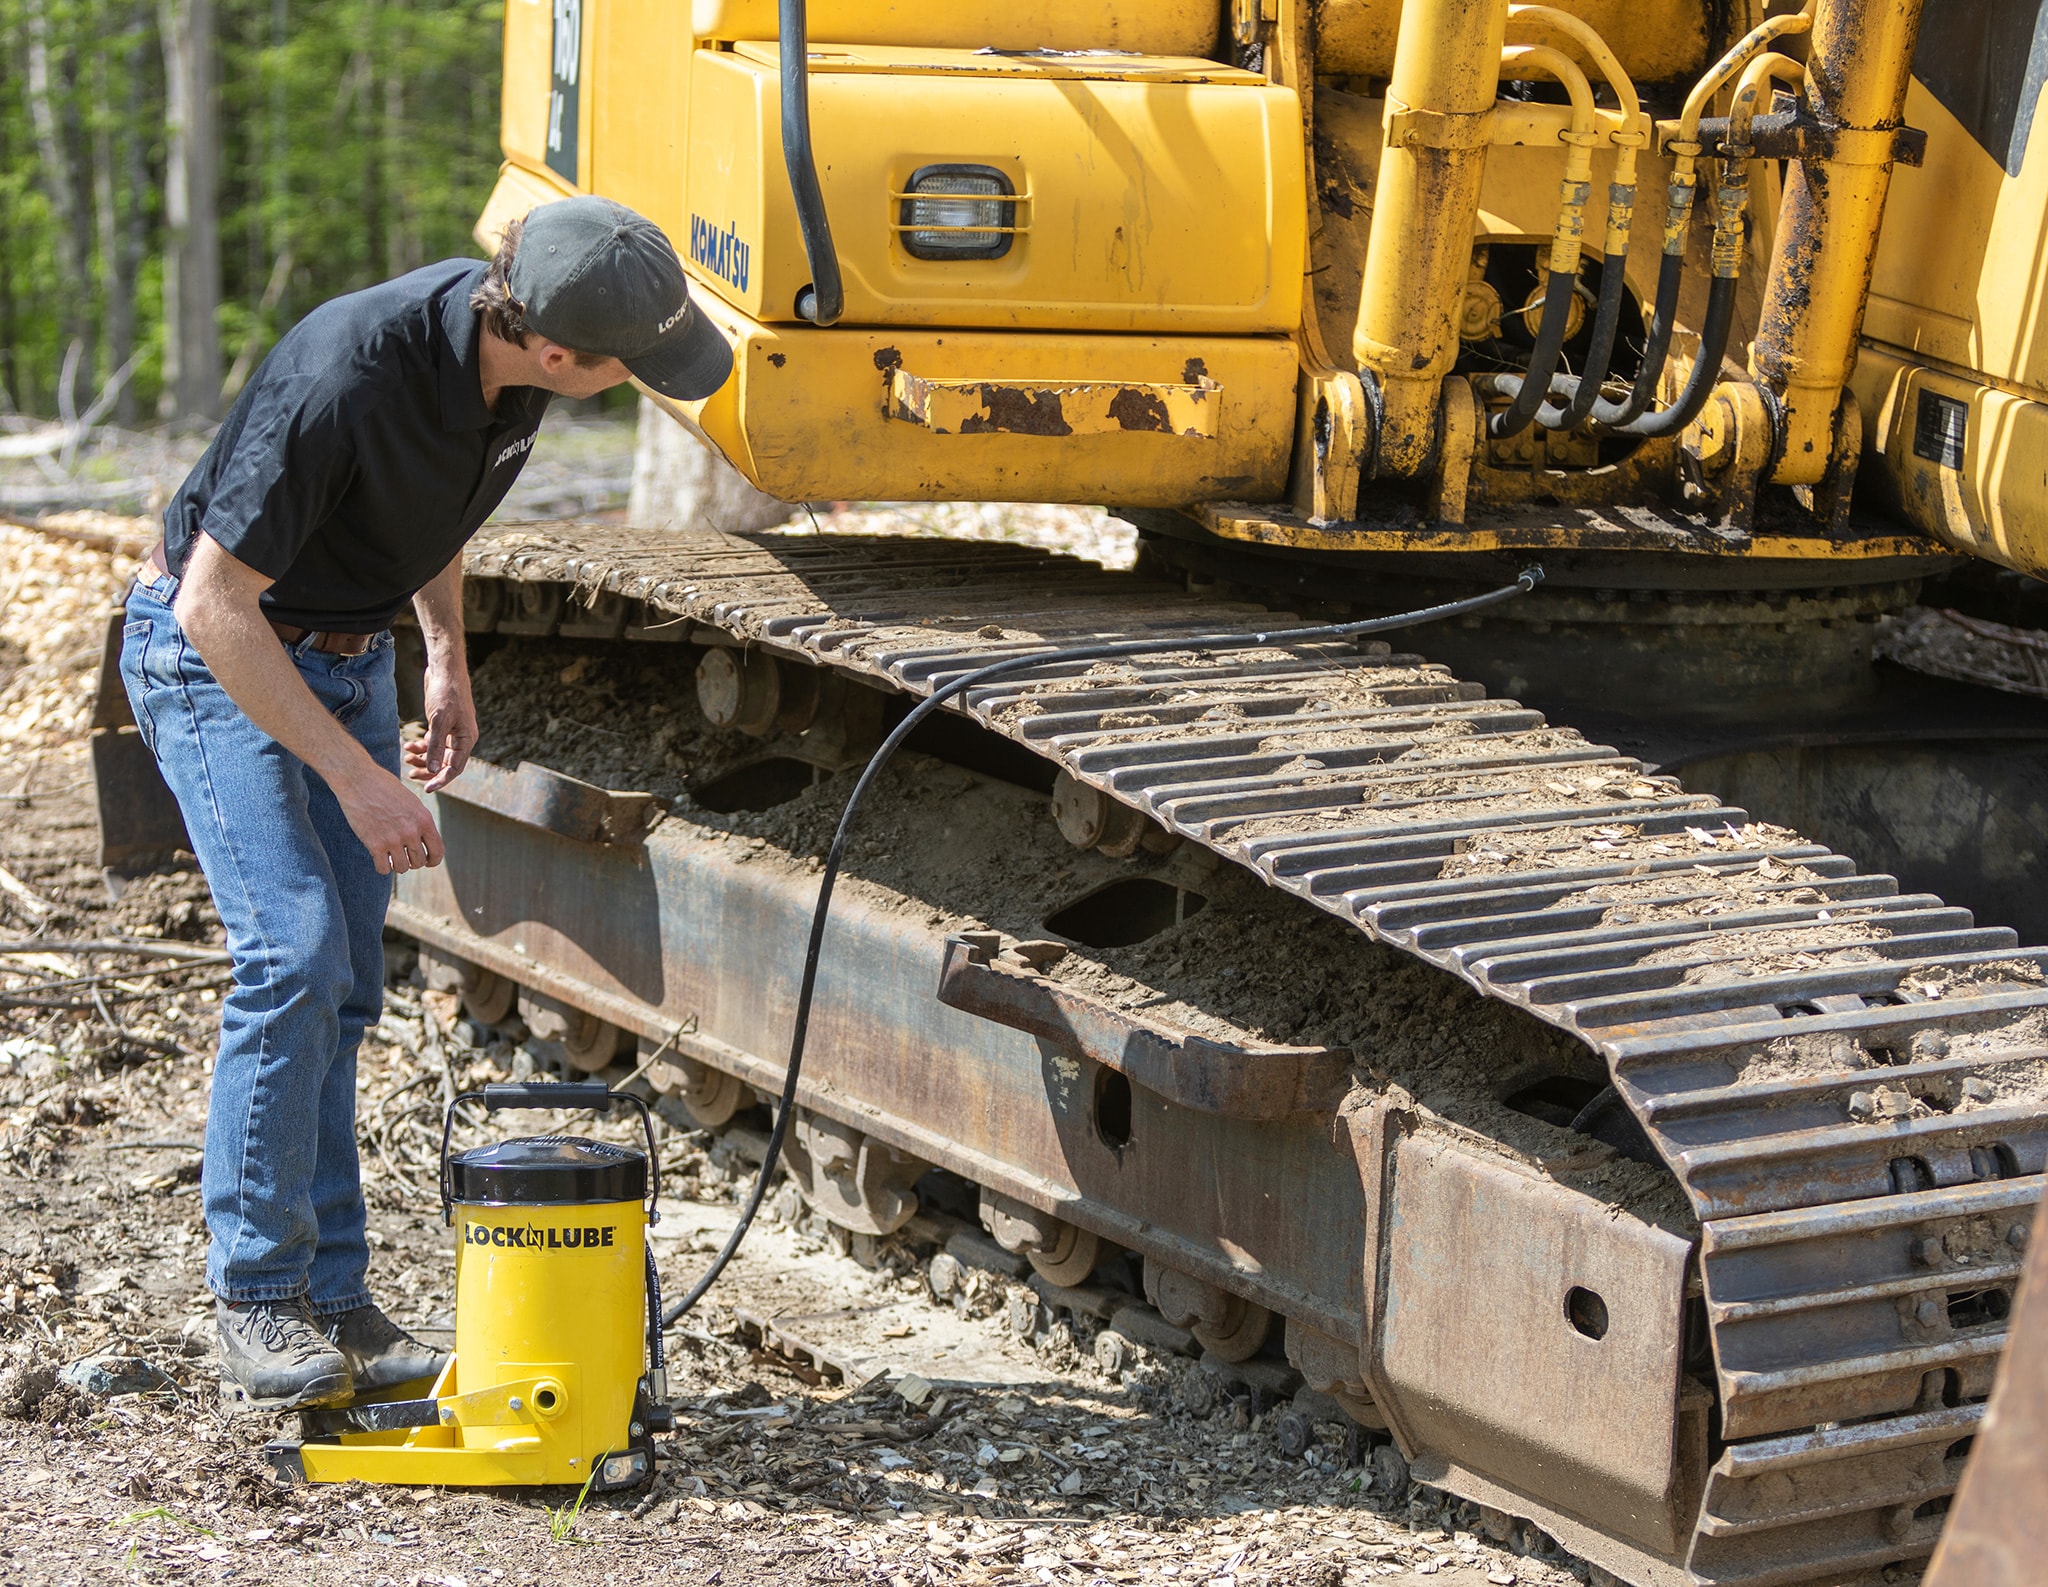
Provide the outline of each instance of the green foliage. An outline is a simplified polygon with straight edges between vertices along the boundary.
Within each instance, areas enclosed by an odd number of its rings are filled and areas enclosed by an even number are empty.
[[[572,1503],[557,1507],[544,1507],[547,1518],[550,1536],[557,1543],[584,1543],[588,1540],[575,1536],[575,1528],[590,1494],[592,1485],[599,1468],[601,1456],[591,1459],[589,1473]]]
[[[317,303],[433,260],[477,251],[469,232],[496,176],[502,0],[215,0],[215,76],[218,87],[222,367],[246,371],[295,319]],[[120,362],[117,331],[123,303],[133,303],[126,345],[138,353],[129,417],[152,415],[162,374],[165,136],[164,58],[157,0],[0,0],[0,396],[23,412],[55,413],[59,373],[72,338],[85,340],[94,365],[78,379],[80,408]],[[84,280],[67,277],[56,177],[43,158],[30,84],[30,46],[38,26],[44,39],[48,104],[86,246]]]

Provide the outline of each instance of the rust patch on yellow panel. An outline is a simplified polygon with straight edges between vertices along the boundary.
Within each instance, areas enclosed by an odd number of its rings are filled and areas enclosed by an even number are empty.
[[[1187,384],[1062,381],[1016,382],[918,376],[900,367],[891,367],[887,416],[943,435],[1014,434],[1050,437],[1146,431],[1184,438],[1215,439],[1220,408],[1220,384],[1204,375]]]

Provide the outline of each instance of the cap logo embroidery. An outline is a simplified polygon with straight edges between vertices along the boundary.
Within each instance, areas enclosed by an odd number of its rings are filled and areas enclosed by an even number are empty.
[[[664,334],[670,330],[687,316],[689,307],[686,300],[682,305],[678,306],[674,313],[657,325],[654,335],[659,336]]]

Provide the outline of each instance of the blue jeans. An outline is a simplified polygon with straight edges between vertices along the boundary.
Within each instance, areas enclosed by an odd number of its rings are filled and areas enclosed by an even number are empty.
[[[214,1293],[232,1302],[308,1299],[316,1313],[342,1312],[368,1301],[366,1221],[355,1135],[356,1053],[363,1032],[380,1017],[383,976],[382,928],[393,885],[375,867],[324,780],[250,721],[213,676],[173,616],[177,579],[160,575],[130,592],[120,668],[136,720],[182,810],[189,837],[226,930],[233,966],[212,1080],[201,1182],[210,1240],[206,1277]],[[390,772],[401,770],[392,638],[386,631],[357,657],[322,654],[303,641],[287,651],[315,698]]]

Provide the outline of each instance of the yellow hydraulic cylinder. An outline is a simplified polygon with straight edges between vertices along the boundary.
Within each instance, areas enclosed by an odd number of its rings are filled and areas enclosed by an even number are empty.
[[[1379,172],[1353,350],[1358,363],[1377,380],[1383,408],[1376,467],[1381,476],[1414,477],[1426,471],[1435,452],[1440,395],[1460,345],[1457,321],[1469,273],[1476,214],[1509,10],[1506,0],[1409,0],[1403,8],[1387,102],[1387,135]]]
[[[1835,415],[1855,360],[1910,68],[1920,24],[1922,0],[1821,0],[1813,15],[1806,84],[1833,142],[1829,155],[1791,162],[1787,171],[1761,320],[1750,361],[1751,373],[1775,394],[1782,409],[1783,442],[1774,482],[1807,486],[1821,481],[1831,461]]]

